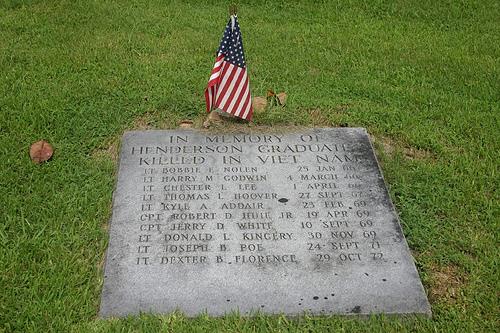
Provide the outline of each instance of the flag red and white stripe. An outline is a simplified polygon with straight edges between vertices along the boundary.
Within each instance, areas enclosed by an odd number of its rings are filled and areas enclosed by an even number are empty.
[[[250,90],[246,67],[244,59],[240,32],[236,20],[236,30],[233,22],[231,26],[231,20],[226,27],[226,31],[221,42],[218,55],[211,73],[205,93],[207,113],[214,109],[219,109],[234,116],[247,120],[251,119],[253,112]]]
[[[207,89],[205,90],[205,94],[207,109],[207,113],[214,109],[219,109],[240,118],[250,120],[253,113],[250,90],[246,68],[242,68],[234,65],[228,62],[224,62],[224,55],[219,55],[217,58],[209,80]]]

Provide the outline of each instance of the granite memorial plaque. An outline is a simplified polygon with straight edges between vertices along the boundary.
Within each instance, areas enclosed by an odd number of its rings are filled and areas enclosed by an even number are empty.
[[[122,142],[117,186],[115,191],[100,313],[104,317],[134,314],[141,312],[166,313],[179,310],[190,316],[205,313],[219,315],[236,311],[243,315],[260,312],[296,315],[306,312],[313,314],[430,314],[430,307],[389,196],[367,133],[362,128],[325,128],[283,133],[216,133],[187,130],[126,132]]]

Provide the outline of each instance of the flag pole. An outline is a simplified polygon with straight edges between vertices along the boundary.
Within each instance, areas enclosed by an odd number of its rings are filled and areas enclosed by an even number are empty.
[[[249,121],[253,114],[253,109],[247,70],[244,53],[240,28],[237,17],[237,7],[233,3],[229,8],[230,19],[225,27],[223,36],[220,43],[217,56],[205,92],[206,110],[208,114],[213,110],[219,110],[230,115]]]
[[[229,12],[230,16],[237,16],[237,6],[234,4],[233,4],[229,6]]]

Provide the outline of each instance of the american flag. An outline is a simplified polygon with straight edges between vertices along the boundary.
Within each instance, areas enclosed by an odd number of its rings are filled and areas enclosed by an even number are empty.
[[[241,33],[236,15],[232,15],[226,27],[219,47],[217,53],[215,64],[211,73],[205,93],[207,112],[209,112],[213,109],[219,109],[242,119],[250,120],[253,114],[253,110],[244,54]]]

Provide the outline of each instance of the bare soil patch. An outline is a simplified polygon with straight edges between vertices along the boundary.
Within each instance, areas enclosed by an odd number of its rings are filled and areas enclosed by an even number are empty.
[[[94,159],[108,158],[112,159],[115,164],[118,158],[118,153],[119,139],[115,137],[116,138],[113,138],[106,144],[102,147],[96,149],[91,153],[91,157]]]
[[[466,282],[466,276],[463,275],[455,265],[451,265],[437,267],[437,266],[431,268],[431,274],[429,296],[431,302],[438,302],[450,304],[455,304],[460,296],[460,292]]]
[[[351,105],[345,104],[341,104],[329,109],[321,109],[317,108],[315,109],[311,109],[307,111],[311,119],[311,126],[336,126],[345,127],[348,125],[341,120],[343,115],[347,112]]]
[[[435,159],[431,151],[416,148],[404,143],[395,140],[389,137],[381,136],[371,136],[373,142],[379,144],[382,148],[385,154],[391,157],[400,152],[408,159],[414,160]]]

